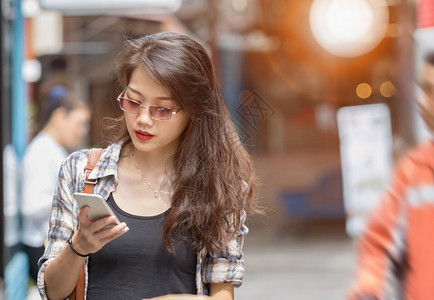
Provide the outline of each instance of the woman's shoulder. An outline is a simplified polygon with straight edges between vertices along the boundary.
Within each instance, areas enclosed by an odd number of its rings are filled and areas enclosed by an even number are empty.
[[[78,168],[82,169],[87,164],[89,156],[90,149],[84,149],[78,150],[70,154],[65,160],[61,166],[72,168]],[[105,150],[107,151],[102,155],[100,159],[104,160],[108,160],[115,159],[116,161],[120,154],[121,149],[123,145],[123,141],[117,142],[108,146]]]
[[[76,168],[80,166],[85,165],[87,162],[89,151],[89,149],[82,149],[76,151],[72,153],[63,161],[62,166],[63,169],[68,168],[66,169]]]
[[[76,161],[79,160],[83,160],[81,159],[85,158],[87,159],[90,149],[81,149],[72,153],[68,156],[66,160]]]

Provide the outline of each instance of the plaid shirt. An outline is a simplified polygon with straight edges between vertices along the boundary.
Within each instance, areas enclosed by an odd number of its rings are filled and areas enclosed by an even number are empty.
[[[84,168],[87,163],[89,150],[81,150],[72,154],[62,163],[59,173],[59,181],[53,198],[52,209],[49,225],[48,241],[44,254],[39,261],[38,287],[42,299],[47,299],[45,288],[44,275],[47,265],[59,255],[67,244],[67,239],[77,230],[79,206],[72,196],[73,192],[82,192],[84,188]],[[237,287],[241,285],[244,272],[244,260],[242,250],[244,237],[248,232],[248,228],[244,225],[245,217],[244,213],[241,229],[238,233],[236,238],[230,241],[222,251],[214,252],[200,251],[197,256],[196,273],[196,280],[197,294],[209,294],[209,283],[229,283]],[[94,193],[101,195],[106,201],[118,184],[117,171],[118,162],[123,142],[117,142],[108,147],[106,151],[101,157],[90,175],[88,179],[98,179],[97,183],[94,188]],[[88,263],[86,259],[85,266],[85,290],[87,294],[88,280],[87,268]]]
[[[395,171],[392,185],[373,214],[359,244],[358,262],[356,282],[347,295],[348,300],[366,300],[370,299],[389,300],[422,300],[434,298],[434,241],[433,237],[434,227],[434,141],[428,141],[417,148],[401,159]]]

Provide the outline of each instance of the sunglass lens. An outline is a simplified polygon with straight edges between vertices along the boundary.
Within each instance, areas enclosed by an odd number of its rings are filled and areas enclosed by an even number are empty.
[[[167,120],[171,118],[172,116],[172,109],[163,107],[158,107],[150,106],[149,109],[150,114],[152,118],[160,120]]]
[[[120,101],[121,108],[126,111],[132,113],[139,113],[140,111],[140,104],[137,103],[125,98],[121,98]]]

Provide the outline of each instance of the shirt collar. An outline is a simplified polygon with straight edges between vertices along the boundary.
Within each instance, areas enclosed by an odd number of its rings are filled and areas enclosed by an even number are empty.
[[[116,176],[114,177],[117,182],[117,168],[121,150],[124,144],[125,144],[125,140],[121,140],[109,146],[98,161],[91,173],[90,172],[89,178],[91,180],[103,178],[112,175]]]

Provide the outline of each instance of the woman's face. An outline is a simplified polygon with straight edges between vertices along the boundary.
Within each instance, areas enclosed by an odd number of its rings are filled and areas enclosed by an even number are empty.
[[[155,81],[142,68],[137,67],[132,74],[127,88],[123,96],[129,99],[139,102],[142,108],[139,113],[131,113],[124,111],[126,126],[134,147],[139,151],[164,155],[171,155],[175,153],[178,147],[180,137],[189,123],[189,119],[182,110],[177,111],[179,108],[171,97],[169,92]],[[169,120],[159,120],[151,118],[149,110],[149,106],[171,108],[178,113],[172,115]]]

